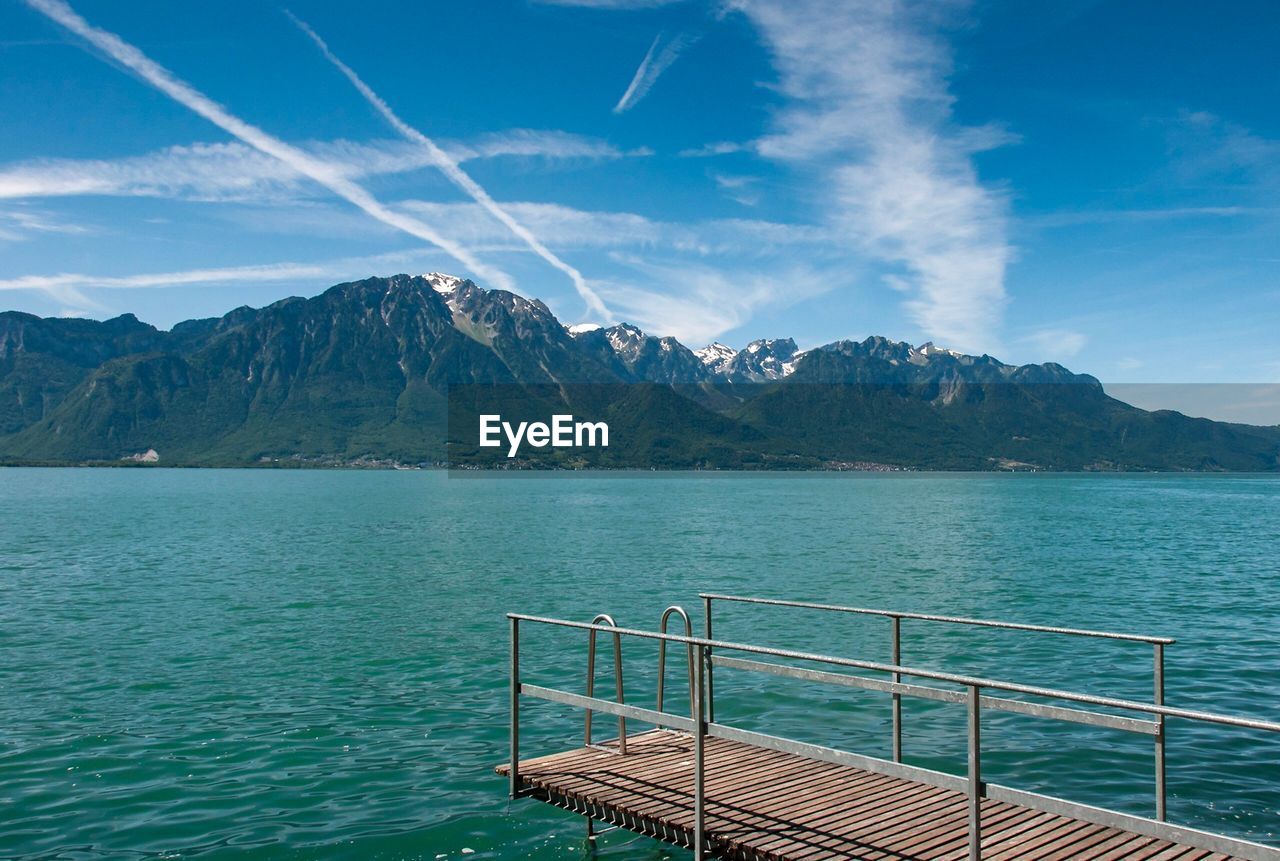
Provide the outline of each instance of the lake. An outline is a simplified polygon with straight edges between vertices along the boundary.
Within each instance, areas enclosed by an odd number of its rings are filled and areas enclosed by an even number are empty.
[[[1172,705],[1275,719],[1280,706],[1280,477],[1236,475],[630,474],[452,477],[440,472],[111,469],[0,469],[0,857],[87,859],[154,856],[319,859],[586,858],[583,820],[528,800],[509,803],[493,768],[507,753],[508,610],[579,619],[608,611],[624,626],[654,628],[665,606],[680,603],[700,622],[702,590],[1167,635],[1167,697]],[[1151,646],[904,622],[904,664],[1134,698],[1151,696]],[[1150,815],[1152,768],[1150,738],[1003,714],[984,729],[987,779]],[[1173,720],[1169,727],[1169,818],[1270,843],[1280,839],[1280,739]],[[716,673],[717,719],[878,755],[889,751],[887,696],[725,671]],[[886,620],[726,604],[716,614],[716,636],[874,660],[889,659]],[[965,741],[963,707],[906,701],[907,761],[962,772]],[[529,628],[521,639],[525,680],[581,690],[585,672],[585,635]],[[526,700],[523,748],[528,756],[581,743],[581,712]],[[657,652],[638,641],[625,646],[628,700],[651,705]],[[600,839],[599,856],[623,861],[687,856],[649,840],[615,831]]]

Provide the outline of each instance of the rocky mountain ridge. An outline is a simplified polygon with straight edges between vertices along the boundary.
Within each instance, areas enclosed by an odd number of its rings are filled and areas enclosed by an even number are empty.
[[[596,464],[606,466],[813,468],[827,463],[870,462],[908,467],[985,469],[1013,463],[1049,469],[1268,469],[1280,467],[1280,430],[1208,422],[1170,413],[1146,413],[1107,397],[1097,380],[1052,363],[1016,366],[925,345],[918,347],[880,337],[836,342],[801,352],[791,339],[758,340],[737,351],[717,343],[693,352],[674,338],[650,335],[629,324],[564,327],[544,303],[440,273],[367,279],[338,285],[313,298],[288,298],[259,309],[241,307],[219,318],[185,321],[164,332],[126,315],[107,321],[47,319],[16,312],[0,313],[0,462],[113,462],[155,449],[162,463],[239,464],[290,458],[311,462],[437,462],[477,408],[517,409],[517,402],[607,415],[619,425],[619,440]],[[468,386],[475,401],[464,406],[455,401]],[[499,388],[508,400],[490,407]]]

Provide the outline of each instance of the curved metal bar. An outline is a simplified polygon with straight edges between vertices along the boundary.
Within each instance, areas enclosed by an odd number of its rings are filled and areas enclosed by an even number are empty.
[[[604,627],[613,628],[616,701],[620,704],[624,704],[624,696],[620,629],[609,614],[599,614],[591,622],[588,644],[588,660],[586,690],[586,696],[592,697],[594,693],[596,642],[596,632]],[[626,740],[625,717],[618,715],[618,753],[626,754]],[[592,746],[592,709],[587,709],[585,719],[585,746]]]
[[[656,710],[662,713],[664,698],[666,640],[660,640],[659,644]],[[666,635],[669,618],[673,614],[678,614],[683,620],[686,637],[692,637],[692,627],[690,618],[684,609],[677,605],[672,605],[663,612],[660,623],[660,632]],[[690,702],[693,703],[693,697],[695,678],[694,645],[687,644],[688,660]]]

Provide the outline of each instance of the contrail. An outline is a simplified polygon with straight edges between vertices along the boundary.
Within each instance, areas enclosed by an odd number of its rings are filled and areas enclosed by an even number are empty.
[[[613,109],[614,113],[620,114],[630,109],[645,96],[661,74],[674,63],[682,51],[698,40],[699,36],[681,33],[674,37],[655,58],[654,56],[662,37],[662,33],[658,33],[638,68],[625,92]]]
[[[287,14],[301,31],[313,41],[325,57],[343,74],[378,113],[404,137],[422,146],[439,169],[452,181],[548,263],[566,274],[583,300],[594,313],[605,319],[611,319],[611,314],[601,299],[591,288],[578,270],[558,257],[544,245],[526,228],[518,222],[477,183],[445,152],[428,137],[399,118],[384,100],[379,96],[358,76],[356,72],[335,55],[324,40],[307,24],[286,10]]]
[[[381,222],[439,247],[472,272],[505,289],[514,286],[508,275],[481,262],[459,244],[441,235],[424,222],[385,206],[359,185],[347,179],[332,165],[309,154],[234,116],[225,108],[177,77],[115,34],[92,26],[63,0],[25,0],[27,5],[88,42],[162,92],[248,145],[277,159],[338,195]]]

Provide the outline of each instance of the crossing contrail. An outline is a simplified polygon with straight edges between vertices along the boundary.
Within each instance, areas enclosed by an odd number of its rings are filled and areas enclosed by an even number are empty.
[[[134,72],[152,86],[248,145],[277,159],[343,198],[377,220],[442,249],[473,273],[504,289],[515,286],[507,274],[482,262],[461,245],[441,235],[424,222],[384,205],[362,187],[343,176],[339,168],[304,151],[233,115],[224,107],[182,80],[113,33],[92,26],[64,0],[24,0],[29,6],[96,47],[112,59]]]
[[[333,53],[327,44],[311,27],[291,13],[286,11],[295,24],[315,43],[322,53],[353,85],[390,125],[406,138],[421,145],[445,176],[466,193],[528,246],[536,254],[569,277],[578,293],[594,313],[607,320],[611,317],[609,310],[578,270],[558,257],[503,208],[446,153],[427,136],[403,121],[352,69]]]
[[[655,38],[642,61],[636,70],[629,85],[612,111],[617,114],[625,113],[645,96],[657,80],[675,61],[684,50],[698,40],[698,36],[685,33],[681,33],[671,39],[659,54],[657,50],[663,34],[659,33]]]

